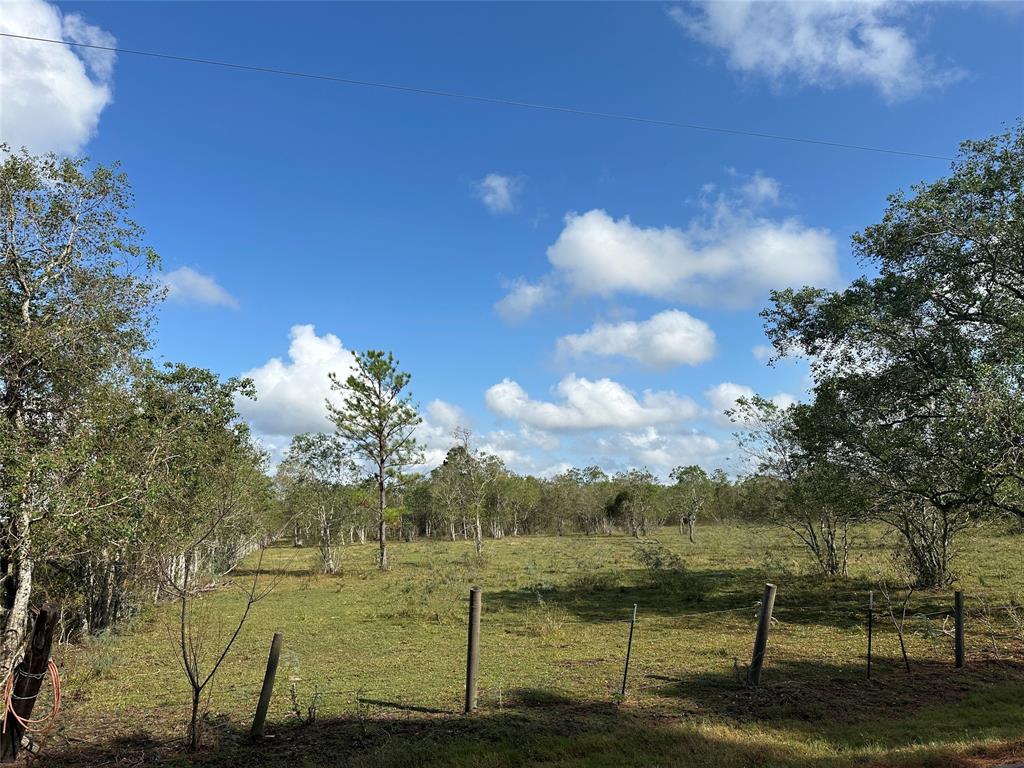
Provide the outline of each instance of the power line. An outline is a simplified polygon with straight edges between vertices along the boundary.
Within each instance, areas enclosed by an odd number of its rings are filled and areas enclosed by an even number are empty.
[[[60,40],[0,32],[3,37],[168,60],[322,81],[482,103],[636,123],[813,145],[933,160],[951,161],[955,158],[918,152],[738,129],[659,119],[630,114],[606,112],[418,87],[399,84],[364,80],[185,56]]]

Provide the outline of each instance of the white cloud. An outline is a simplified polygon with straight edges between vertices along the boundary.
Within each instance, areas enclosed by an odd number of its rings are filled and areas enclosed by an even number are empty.
[[[759,344],[752,347],[752,353],[755,359],[763,363],[767,362],[775,352],[774,348],[769,345]]]
[[[607,428],[634,429],[657,424],[677,422],[693,418],[700,413],[699,407],[689,398],[666,391],[644,391],[639,399],[619,383],[606,378],[593,381],[570,374],[554,388],[560,402],[534,401],[517,382],[507,379],[489,388],[485,394],[485,402],[490,410],[501,417],[515,420],[531,428],[551,431]]]
[[[247,371],[242,375],[253,380],[257,391],[256,401],[240,398],[237,405],[242,416],[263,436],[289,437],[304,432],[333,431],[333,424],[328,420],[325,400],[341,404],[341,396],[331,390],[328,373],[335,372],[342,381],[352,372],[354,364],[353,355],[334,334],[317,335],[313,325],[296,325],[291,328],[287,362],[275,356],[260,366]]]
[[[763,175],[759,170],[743,184],[741,190],[745,198],[754,206],[765,203],[778,204],[780,200],[781,185],[776,179]]]
[[[471,421],[466,413],[457,406],[440,399],[433,399],[426,408],[426,418],[433,424],[442,429],[446,430],[450,435],[457,427],[470,428]]]
[[[239,307],[236,299],[211,276],[202,273],[188,267],[181,267],[163,275],[162,282],[167,290],[167,296],[169,300],[185,303],[197,304],[218,305],[234,308]]]
[[[626,217],[616,220],[601,209],[567,216],[564,228],[557,241],[548,250],[548,259],[572,288],[583,294],[608,296],[620,292],[706,304],[742,306],[763,301],[769,290],[791,286],[835,284],[839,273],[835,241],[827,231],[805,227],[794,219],[772,221],[733,209],[723,200],[716,204],[710,221],[693,222],[685,231],[672,227],[639,227]]]
[[[101,112],[112,102],[112,75],[115,56],[113,52],[10,38],[0,38],[0,139],[16,149],[24,146],[33,152],[77,153],[95,133]],[[62,15],[58,8],[40,0],[19,0],[3,3],[0,15],[0,32],[111,47],[116,45],[116,39],[104,30],[89,24],[78,14]]]
[[[664,434],[652,426],[639,433],[626,433],[622,435],[624,453],[632,467],[646,467],[664,477],[673,467],[697,464],[709,469],[718,466],[722,463],[727,445],[709,435],[694,431],[676,434]]]
[[[726,427],[735,427],[738,423],[732,421],[725,412],[734,407],[740,398],[752,398],[755,394],[755,390],[748,386],[726,381],[719,384],[705,391],[704,395],[710,405],[712,418],[720,425]],[[790,394],[783,392],[779,392],[768,399],[780,408],[785,408],[797,402],[796,398]]]
[[[516,209],[518,203],[518,199],[524,185],[522,178],[506,176],[495,173],[489,173],[475,185],[477,195],[491,213],[509,213]]]
[[[496,311],[506,322],[514,323],[523,321],[551,295],[550,287],[544,283],[533,284],[523,280],[517,280],[511,286],[508,293],[494,305]]]
[[[862,83],[874,86],[888,102],[908,98],[927,88],[943,85],[963,77],[961,70],[938,68],[928,57],[921,55],[907,28],[896,22],[910,5],[892,0],[853,0],[805,2],[763,2],[756,0],[734,0],[730,2],[701,1],[693,14],[679,7],[670,9],[669,14],[690,37],[724,51],[729,67],[740,72],[762,75],[777,84],[790,79],[804,85],[824,87]]]
[[[702,190],[701,213],[684,227],[645,227],[634,224],[629,215],[616,219],[601,209],[568,214],[557,240],[546,251],[554,271],[535,284],[519,282],[497,306],[499,311],[521,320],[556,293],[556,286],[562,286],[579,295],[608,297],[622,292],[660,299],[734,308],[762,304],[770,290],[811,284],[826,287],[838,284],[839,272],[836,241],[827,230],[805,226],[796,218],[772,219],[755,213],[758,204],[771,201],[779,193],[775,180],[757,173],[746,185],[751,188],[738,196],[722,194],[712,199],[713,187]]]
[[[613,324],[597,323],[584,333],[564,336],[557,341],[558,353],[563,356],[576,358],[588,355],[629,357],[654,368],[666,368],[676,365],[696,365],[711,358],[716,350],[716,335],[705,322],[679,310],[666,310],[642,322],[627,321]]]

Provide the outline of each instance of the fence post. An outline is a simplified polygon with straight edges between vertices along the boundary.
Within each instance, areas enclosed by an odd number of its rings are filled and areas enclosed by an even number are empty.
[[[873,590],[869,594],[868,613],[867,636],[867,678],[871,679],[872,651],[873,627],[873,609],[874,605],[873,596]]]
[[[478,586],[470,589],[466,679],[465,713],[470,713],[476,708],[479,664],[479,648],[480,618],[482,602],[481,590]]]
[[[629,634],[621,692],[621,695],[624,699],[626,695],[628,673],[631,653],[631,649],[633,638],[637,612],[637,604],[634,604]]]
[[[250,734],[252,739],[257,740],[263,738],[266,715],[267,715],[271,698],[283,640],[282,633],[276,632],[273,637],[264,678],[256,711]]]
[[[776,585],[766,582],[764,590],[761,606],[751,665],[748,678],[749,683],[755,687],[759,685],[775,598],[776,594]]]
[[[964,600],[962,591],[957,590],[955,593],[954,613],[955,617],[955,664],[956,668],[962,668],[964,665]]]
[[[49,663],[52,643],[60,612],[51,606],[45,606],[36,614],[29,642],[25,649],[23,658],[10,673],[16,676],[12,696],[12,712],[3,714],[5,719],[0,748],[0,762],[14,762],[22,745],[24,728],[14,716],[15,712],[22,720],[27,720],[31,715]]]

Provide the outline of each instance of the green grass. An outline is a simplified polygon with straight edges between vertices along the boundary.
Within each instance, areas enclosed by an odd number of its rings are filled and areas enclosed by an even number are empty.
[[[864,676],[866,596],[891,569],[891,545],[876,529],[859,532],[848,580],[826,581],[815,574],[802,550],[785,533],[732,525],[707,525],[694,545],[667,528],[654,537],[680,556],[685,567],[654,572],[639,566],[630,537],[525,537],[486,542],[481,561],[469,541],[396,543],[391,573],[374,570],[374,544],[342,549],[343,573],[332,577],[315,574],[315,550],[274,547],[263,560],[275,590],[259,604],[214,685],[204,752],[191,758],[178,751],[189,695],[174,652],[172,611],[157,608],[130,633],[61,653],[67,684],[61,728],[47,746],[44,764],[211,765],[324,766],[639,766],[678,765],[737,766],[970,765],[974,754],[1007,755],[1024,749],[1024,638],[995,611],[991,627],[978,615],[982,606],[1024,601],[1024,538],[991,528],[972,531],[957,567],[970,611],[967,668],[953,669],[951,639],[941,631],[942,616],[909,621],[910,676],[903,671],[892,626],[879,617],[873,679]],[[467,591],[475,583],[484,589],[479,712],[468,718],[460,714],[465,668]],[[245,742],[273,631],[284,632],[284,649],[267,727],[275,738],[255,748]],[[762,688],[753,690],[742,685],[754,634],[757,601],[766,580],[779,586]],[[239,607],[238,593],[226,587],[202,598],[212,635],[226,631]],[[632,604],[639,606],[627,700],[618,697]],[[914,616],[950,607],[951,591],[915,593],[911,605]],[[291,713],[290,687],[303,707],[319,692],[318,722],[303,725]]]

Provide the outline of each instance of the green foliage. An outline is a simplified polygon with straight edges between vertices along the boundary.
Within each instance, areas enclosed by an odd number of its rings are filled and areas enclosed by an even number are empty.
[[[390,352],[370,350],[355,356],[356,371],[343,382],[333,373],[329,374],[332,388],[344,395],[341,407],[327,401],[328,414],[335,425],[337,437],[351,456],[365,464],[371,471],[377,487],[377,515],[380,569],[385,570],[389,567],[386,543],[386,522],[387,496],[406,468],[422,461],[422,455],[414,434],[416,426],[422,421],[406,389],[412,376],[398,369],[398,362]]]
[[[965,142],[949,177],[913,187],[913,195],[893,194],[882,221],[853,236],[854,249],[869,272],[838,293],[810,287],[773,293],[773,306],[764,312],[767,333],[780,354],[796,353],[811,358],[815,398],[807,416],[834,462],[843,464],[870,488],[874,512],[902,534],[919,585],[948,584],[955,537],[979,515],[1007,512],[1024,516],[1019,493],[1024,463],[1024,229],[1024,125],[1018,123],[1011,132],[986,140]]]

